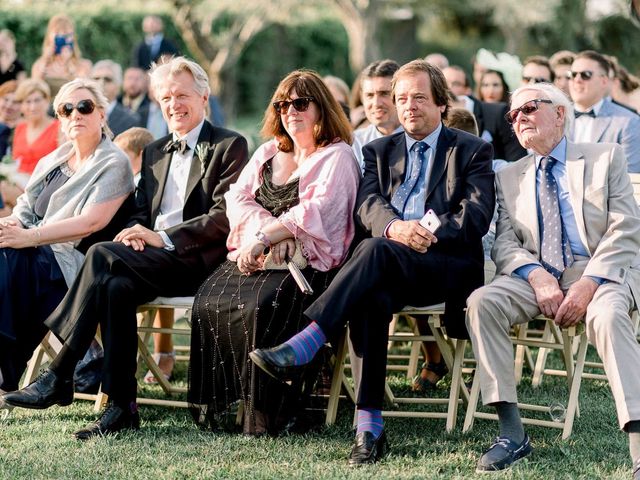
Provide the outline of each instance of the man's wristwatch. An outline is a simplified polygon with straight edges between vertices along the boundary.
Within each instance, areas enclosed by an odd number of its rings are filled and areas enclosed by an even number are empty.
[[[258,231],[255,236],[256,236],[257,240],[265,245],[265,248],[269,248],[271,247],[271,243],[267,237],[262,231]]]

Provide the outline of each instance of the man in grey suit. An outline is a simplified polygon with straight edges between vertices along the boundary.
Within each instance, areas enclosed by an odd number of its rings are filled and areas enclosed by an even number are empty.
[[[627,171],[636,173],[640,171],[640,116],[623,107],[613,103],[609,97],[611,64],[604,56],[597,52],[588,49],[577,54],[571,66],[569,86],[570,95],[574,103],[576,120],[572,139],[576,142],[606,142],[617,143],[622,146],[627,162]]]
[[[573,143],[565,138],[573,120],[573,109],[567,97],[556,87],[549,84],[535,84],[521,87],[514,92],[508,117],[521,144],[532,153],[496,174],[499,219],[492,255],[497,267],[497,275],[492,283],[475,291],[467,301],[467,324],[476,358],[483,402],[497,408],[501,435],[478,462],[478,471],[503,470],[532,451],[528,436],[524,432],[517,405],[513,352],[509,336],[510,326],[525,322],[541,313],[565,328],[584,320],[588,337],[602,359],[615,401],[620,427],[629,433],[635,479],[640,478],[640,352],[629,313],[640,298],[640,214],[626,168],[626,160],[619,145],[607,143]]]
[[[123,75],[121,66],[112,60],[100,60],[92,67],[91,77],[101,84],[104,93],[110,102],[107,111],[107,122],[109,127],[115,136],[135,126],[142,126],[140,116],[136,113],[129,110],[117,101],[123,81]]]

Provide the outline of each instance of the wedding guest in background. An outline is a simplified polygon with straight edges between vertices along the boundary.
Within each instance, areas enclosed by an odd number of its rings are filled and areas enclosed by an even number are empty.
[[[14,129],[20,118],[20,102],[16,100],[15,95],[17,88],[17,82],[12,80],[0,85],[0,159],[10,152],[10,148]]]
[[[178,54],[178,49],[172,41],[164,37],[164,22],[158,15],[149,15],[144,17],[142,24],[142,29],[144,33],[144,40],[135,47],[132,53],[131,66],[140,68],[144,70],[149,70],[152,64],[159,61],[161,57],[166,56],[167,58]]]
[[[479,93],[479,99],[487,103],[508,102],[509,96],[509,89],[502,73],[496,70],[487,70],[480,76]]]
[[[17,57],[15,46],[15,38],[13,34],[10,30],[4,29],[0,31],[0,85],[11,80],[16,80],[19,82],[25,79],[27,76],[25,69],[22,63]]]

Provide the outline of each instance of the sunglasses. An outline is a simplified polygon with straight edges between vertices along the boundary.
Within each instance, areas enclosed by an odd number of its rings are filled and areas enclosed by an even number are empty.
[[[71,103],[65,103],[60,105],[57,110],[57,113],[59,117],[65,118],[69,117],[72,113],[75,108],[80,114],[85,115],[91,114],[94,110],[96,106],[92,99],[85,99],[85,100],[81,100],[75,105]]]
[[[568,71],[565,76],[569,79],[574,79],[579,76],[583,81],[587,81],[594,77],[594,72],[589,70],[584,70],[586,71]]]
[[[543,77],[539,77],[523,76],[522,79],[524,82],[529,84],[532,83],[540,83],[549,82],[549,80]]]
[[[508,112],[505,116],[506,121],[510,124],[515,123],[518,115],[521,111],[525,115],[530,115],[538,111],[539,107],[539,103],[543,103],[552,104],[553,102],[547,99],[534,99],[527,102],[520,107],[512,110]]]
[[[294,109],[299,112],[304,112],[308,110],[310,102],[316,100],[312,97],[301,97],[291,100],[284,100],[273,102],[273,106],[277,113],[280,114],[287,113],[290,105],[293,105]]]

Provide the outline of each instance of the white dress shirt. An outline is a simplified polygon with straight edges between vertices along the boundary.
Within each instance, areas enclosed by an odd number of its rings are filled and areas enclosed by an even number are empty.
[[[576,143],[590,143],[597,141],[593,137],[593,132],[594,118],[588,115],[582,115],[574,120],[574,128],[573,141]],[[593,110],[596,116],[598,115],[604,103],[604,99],[602,99],[587,110]]]

